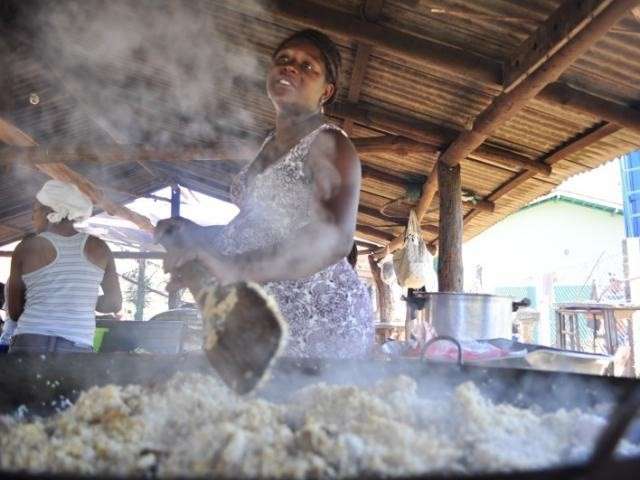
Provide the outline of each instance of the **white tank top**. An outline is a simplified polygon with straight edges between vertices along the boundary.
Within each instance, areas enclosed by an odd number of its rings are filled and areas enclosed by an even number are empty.
[[[104,270],[92,263],[85,257],[84,250],[88,235],[81,232],[68,238],[48,231],[38,235],[48,240],[56,249],[56,257],[53,262],[35,271],[23,275],[22,279],[26,287],[26,298],[24,310],[19,319],[15,335],[32,334],[59,336],[82,346],[92,346],[95,332],[95,309],[99,292],[99,288],[104,276]]]

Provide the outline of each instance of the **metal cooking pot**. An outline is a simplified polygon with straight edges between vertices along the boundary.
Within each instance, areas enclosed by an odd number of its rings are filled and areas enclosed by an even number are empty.
[[[531,305],[527,298],[515,303],[511,297],[485,294],[463,293],[426,293],[429,300],[429,310],[431,322],[438,335],[448,335],[460,340],[476,340],[481,339],[504,338],[510,339],[512,335],[512,315],[518,308]]]

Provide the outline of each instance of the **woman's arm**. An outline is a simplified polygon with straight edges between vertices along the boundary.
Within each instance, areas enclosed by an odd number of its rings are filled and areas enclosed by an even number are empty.
[[[109,251],[109,258],[101,285],[104,294],[98,297],[95,310],[101,313],[116,313],[120,311],[122,307],[122,296],[114,260],[113,255]]]
[[[207,249],[201,249],[196,252],[189,252],[177,262],[178,265],[197,256],[221,282],[226,283],[243,280],[261,283],[269,281],[299,279],[314,274],[346,257],[351,250],[355,228],[361,173],[359,160],[351,142],[340,133],[333,131],[325,131],[320,134],[314,142],[309,153],[309,164],[314,177],[315,208],[319,220],[293,232],[291,237],[276,245],[232,256],[219,256]]]
[[[117,313],[122,307],[122,294],[113,255],[107,244],[103,241],[96,238],[92,246],[99,250],[99,255],[106,264],[103,279],[101,283],[103,294],[98,297],[96,304],[95,310],[101,313]]]
[[[10,273],[5,290],[6,300],[7,302],[9,318],[18,321],[24,310],[26,288],[22,279],[22,260],[26,249],[24,241],[16,246],[13,253],[11,261]]]

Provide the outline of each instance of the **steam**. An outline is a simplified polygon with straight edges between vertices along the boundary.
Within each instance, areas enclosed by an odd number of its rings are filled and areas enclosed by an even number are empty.
[[[101,148],[116,143],[174,147],[210,144],[227,139],[227,135],[261,137],[264,133],[248,106],[258,104],[263,117],[268,101],[249,79],[263,78],[269,47],[261,47],[256,33],[260,27],[256,19],[269,21],[270,14],[255,5],[250,5],[251,16],[242,15],[233,4],[197,0],[185,1],[60,0],[55,2],[18,2],[17,18],[11,26],[12,46],[7,48],[7,58],[15,62],[10,71],[11,91],[19,108],[14,119],[44,147],[62,147],[66,150],[100,154]],[[141,167],[100,163],[90,165],[86,162],[69,165],[91,178],[98,186],[118,188],[117,183]],[[10,169],[16,185],[17,197],[30,199],[46,178],[17,162]],[[161,181],[172,181],[171,172],[152,162],[150,167]],[[131,199],[108,189],[107,195],[118,202]],[[144,186],[132,184],[121,189],[135,195]],[[150,175],[143,174],[147,182]]]
[[[157,145],[207,143],[216,142],[225,131],[256,131],[253,117],[237,98],[238,78],[261,77],[258,52],[247,42],[242,46],[232,42],[222,31],[227,15],[218,15],[211,3],[202,1],[164,2],[143,1],[69,1],[43,2],[40,9],[29,20],[37,37],[35,44],[38,58],[44,61],[53,81],[70,97],[68,103],[75,104],[74,112],[64,112],[75,125],[88,119],[101,130],[103,141],[111,139],[123,144],[144,143]],[[46,104],[47,92],[36,92],[42,103]],[[251,23],[243,34],[247,40],[252,38]],[[55,132],[54,118],[51,118],[51,133]],[[87,142],[86,138],[77,138],[76,142]]]

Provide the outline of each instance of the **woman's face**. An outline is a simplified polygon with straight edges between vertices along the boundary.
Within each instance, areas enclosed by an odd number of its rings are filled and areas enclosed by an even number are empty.
[[[32,210],[32,223],[37,234],[46,230],[48,223],[46,216],[50,211],[49,209],[36,200],[33,205]]]
[[[277,111],[306,112],[313,112],[319,110],[322,105],[333,93],[335,86],[326,81],[326,72],[322,54],[316,46],[304,40],[299,41],[293,40],[278,51],[274,57],[267,78],[267,92]]]

